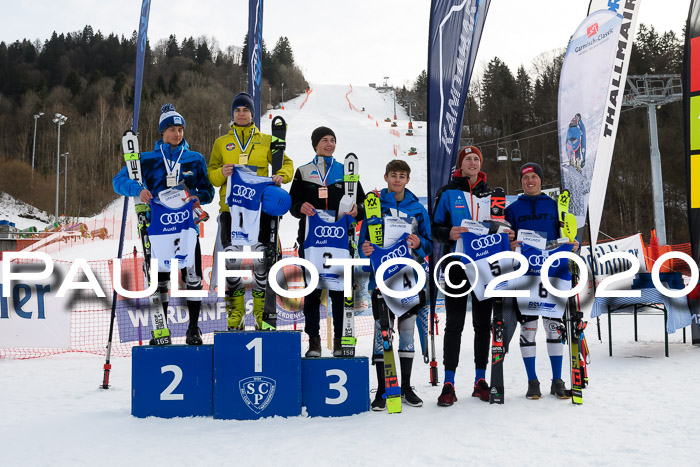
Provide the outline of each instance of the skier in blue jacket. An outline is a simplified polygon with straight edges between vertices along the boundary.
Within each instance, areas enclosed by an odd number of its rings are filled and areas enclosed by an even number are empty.
[[[125,166],[113,177],[113,187],[116,193],[124,196],[137,197],[145,203],[150,205],[153,198],[163,191],[184,182],[190,194],[190,198],[194,200],[193,209],[213,201],[214,190],[208,179],[206,161],[201,154],[190,150],[187,141],[183,138],[186,124],[184,117],[176,111],[172,104],[165,104],[161,109],[161,115],[159,121],[159,131],[163,138],[155,143],[154,151],[140,153],[143,185],[130,178]],[[186,343],[190,345],[202,345],[201,331],[198,326],[198,322],[201,306],[201,298],[188,298],[189,325],[186,334]],[[188,290],[202,290],[202,274],[200,245],[197,239],[194,266],[187,268],[182,268],[181,273]],[[158,272],[158,286],[164,311],[167,317],[168,304],[169,272]]]
[[[542,193],[541,188],[544,177],[541,167],[535,163],[525,163],[520,170],[520,178],[524,194],[506,208],[505,213],[505,219],[509,222],[516,233],[521,229],[531,230],[537,232],[549,242],[557,240],[560,235],[557,203],[550,197]],[[539,399],[541,395],[540,386],[535,369],[536,344],[535,339],[539,320],[539,316],[521,315],[518,309],[517,318],[521,325],[520,340],[521,352],[528,376],[528,389],[526,395],[527,399]],[[564,382],[561,377],[563,358],[563,346],[558,330],[563,320],[543,317],[543,323],[547,337],[547,346],[552,372],[552,381],[550,394],[562,399],[566,399],[572,397],[570,391],[566,390]],[[520,244],[515,240],[510,243],[513,250]],[[579,248],[575,241],[574,252]]]
[[[405,188],[410,179],[411,168],[404,160],[393,160],[386,165],[384,178],[387,183],[387,188],[381,190],[380,199],[382,218],[388,217],[413,218],[411,232],[407,238],[407,242],[412,251],[413,258],[420,263],[424,262],[424,258],[431,252],[432,248],[430,221],[426,210],[412,192]],[[398,318],[399,343],[398,352],[401,370],[401,391],[404,402],[411,406],[419,407],[424,404],[412,387],[410,380],[415,347],[414,340],[416,316],[421,307],[415,307]],[[386,409],[384,369],[384,360],[379,317],[375,314],[374,350],[372,360],[377,372],[378,387],[376,396],[371,405],[373,411],[381,411]],[[375,249],[369,241],[367,221],[362,224],[358,240],[362,257],[369,257]],[[368,288],[371,296],[376,288],[375,274],[371,273]],[[386,239],[387,232],[385,228],[384,235]]]
[[[483,158],[479,149],[473,146],[465,146],[459,151],[456,167],[450,182],[437,192],[431,227],[434,239],[443,244],[442,256],[456,251],[457,241],[468,228],[462,225],[463,220],[484,221],[491,218],[490,212],[491,190],[488,186],[486,174],[482,170]],[[449,271],[449,279],[445,286],[446,293],[445,302],[446,321],[444,334],[443,361],[445,375],[443,388],[436,404],[445,407],[452,406],[457,400],[455,389],[455,376],[459,362],[462,335],[466,319],[468,296],[463,293],[471,286],[464,270],[459,267],[451,267]],[[493,303],[492,299],[479,300],[474,292],[471,292],[471,315],[474,332],[473,344],[475,372],[472,396],[488,403],[490,386],[486,381],[486,371],[490,355],[491,335],[491,319]],[[449,258],[441,263],[444,272],[450,262],[460,261],[456,258]],[[449,284],[464,284],[453,289]]]

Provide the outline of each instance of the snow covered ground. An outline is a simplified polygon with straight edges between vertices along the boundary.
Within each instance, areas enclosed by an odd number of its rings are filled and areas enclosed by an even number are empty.
[[[471,326],[466,327],[456,385],[459,401],[450,409],[435,405],[441,388],[428,385],[428,367],[416,357],[413,382],[426,404],[421,408],[404,407],[403,414],[370,413],[342,418],[275,418],[256,421],[226,421],[203,417],[170,419],[140,419],[130,416],[131,359],[114,358],[110,390],[100,390],[104,358],[90,355],[68,354],[31,360],[0,360],[0,436],[4,465],[133,465],[146,462],[150,465],[213,465],[234,462],[238,465],[532,465],[698,465],[694,434],[700,415],[696,391],[700,384],[700,348],[680,343],[680,333],[671,336],[670,359],[663,355],[663,319],[659,316],[640,317],[640,343],[633,342],[631,316],[614,317],[614,357],[608,357],[605,322],[603,344],[595,340],[593,329],[587,334],[591,348],[590,387],[584,390],[584,404],[580,407],[545,394],[541,400],[527,400],[524,396],[528,383],[517,343],[505,361],[506,402],[503,406],[490,405],[470,396],[473,376]],[[537,363],[543,390],[548,386],[550,369],[540,330]],[[360,340],[359,354],[370,354],[369,337]],[[438,337],[438,355],[442,355],[442,337]],[[377,387],[373,369],[370,386]]]
[[[240,465],[486,465],[599,464],[648,465],[657,464],[698,465],[694,431],[700,417],[696,391],[700,386],[700,348],[683,343],[680,331],[670,337],[670,358],[664,357],[662,316],[640,316],[640,342],[634,342],[631,316],[613,316],[614,356],[608,358],[607,319],[603,317],[603,343],[597,341],[593,322],[587,333],[593,361],[589,369],[591,385],[584,392],[584,405],[577,407],[548,395],[537,401],[525,400],[527,380],[516,339],[505,361],[506,405],[495,407],[470,397],[473,378],[472,330],[467,317],[456,387],[459,400],[451,409],[435,405],[441,388],[428,385],[428,367],[416,356],[413,383],[426,405],[421,408],[405,407],[403,414],[371,413],[336,419],[300,417],[249,422],[214,420],[210,418],[138,419],[130,415],[131,358],[114,358],[110,390],[101,390],[103,356],[73,353],[30,360],[0,359],[0,450],[4,465],[129,465],[147,462],[151,465],[218,464],[235,462]],[[414,123],[415,137],[405,136],[409,117],[398,107],[398,138],[383,119],[394,116],[391,96],[366,87],[336,86],[316,86],[302,109],[305,95],[285,104],[285,110],[273,112],[284,116],[289,127],[287,153],[298,167],[314,156],[310,141],[311,131],[321,124],[333,128],[338,138],[337,158],[354,151],[360,159],[361,182],[366,190],[384,187],[384,166],[396,153],[411,164],[413,171],[409,188],[420,197],[426,194],[425,127]],[[51,255],[61,259],[106,259],[116,256],[117,242],[113,238],[62,250]],[[543,332],[539,330],[537,369],[544,393],[549,387],[550,372]],[[205,224],[204,253],[211,252],[216,231],[216,205],[205,206],[213,218]],[[289,215],[282,221],[282,241],[285,248],[293,246],[298,222]],[[441,364],[444,318],[441,314],[440,333],[436,340],[441,381],[444,377]],[[358,354],[371,355],[371,338],[365,335],[359,339]],[[0,217],[17,214],[19,208],[0,199]],[[119,199],[102,216],[122,211]],[[269,132],[270,120],[264,115],[261,130]],[[124,249],[129,252],[138,241],[130,240]],[[410,146],[416,147],[418,155],[406,155]],[[372,367],[369,385],[377,387]]]

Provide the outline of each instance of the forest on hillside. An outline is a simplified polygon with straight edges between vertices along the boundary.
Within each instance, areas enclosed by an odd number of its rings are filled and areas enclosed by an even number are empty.
[[[112,177],[124,164],[121,154],[121,135],[131,124],[134,96],[134,71],[136,56],[136,32],[129,38],[103,34],[86,25],[82,31],[64,34],[55,33],[43,43],[24,39],[8,44],[0,41],[0,163],[4,164],[0,176],[0,189],[51,213],[54,209],[58,130],[51,117],[57,112],[69,118],[61,128],[61,154],[68,153],[61,161],[61,185],[65,175],[63,167],[68,164],[68,193],[66,207],[61,196],[60,215],[85,216],[98,212],[117,196],[110,188]],[[146,52],[139,124],[141,150],[149,150],[158,138],[157,124],[162,104],[172,101],[187,120],[187,139],[192,146],[201,149],[206,158],[215,138],[228,130],[231,100],[236,93],[247,90],[246,64],[247,36],[242,47],[229,46],[222,50],[215,38],[178,38],[172,35],[154,45],[148,43]],[[295,65],[292,47],[286,37],[280,37],[271,52],[263,41],[262,111],[281,102],[283,85],[285,101],[306,91],[308,85],[300,69]],[[35,173],[30,172],[36,123]],[[35,120],[40,111],[45,114]]]
[[[54,35],[43,43],[21,39],[10,44],[0,43],[0,158],[4,169],[0,174],[0,189],[53,213],[55,190],[57,129],[49,117],[57,112],[68,116],[68,123],[61,128],[61,152],[68,152],[68,203],[59,211],[73,216],[94,214],[116,197],[109,188],[113,174],[122,166],[120,136],[131,121],[136,32],[129,38],[101,34],[87,25],[81,32]],[[557,132],[557,110],[559,79],[565,49],[541,53],[531,64],[523,64],[514,71],[496,56],[489,60],[482,73],[474,73],[464,111],[462,143],[471,142],[482,150],[490,185],[504,187],[513,195],[519,187],[517,168],[526,161],[538,162],[544,169],[546,186],[560,186]],[[172,100],[188,121],[188,139],[195,148],[210,148],[215,138],[227,129],[230,101],[235,93],[247,89],[245,63],[247,44],[222,48],[214,38],[178,38],[173,35],[147,48],[139,127],[142,149],[149,149],[157,138],[157,121],[161,104]],[[601,231],[613,238],[640,232],[648,239],[653,222],[648,120],[646,108],[623,107],[612,165]],[[668,243],[680,243],[688,241],[682,111],[681,100],[658,108],[657,112]],[[632,52],[628,75],[679,74],[682,68],[683,38],[670,31],[662,33],[641,23]],[[304,92],[308,85],[296,63],[289,39],[280,37],[271,51],[263,44],[263,73],[262,100],[264,108],[280,103],[283,81],[285,100]],[[413,103],[413,119],[426,119],[427,75],[424,70],[410,89],[396,89],[397,99],[407,105]],[[504,148],[511,154],[516,147],[522,152],[522,161],[496,162],[497,149]],[[36,171],[32,179],[31,164],[35,118],[38,111],[46,114],[37,120]]]
[[[485,158],[484,168],[491,186],[501,186],[513,195],[520,187],[517,170],[525,162],[538,162],[543,168],[546,187],[559,187],[561,182],[557,133],[557,117],[559,82],[565,49],[542,53],[528,66],[522,65],[514,72],[498,57],[491,58],[483,73],[473,75],[464,111],[462,144],[469,142],[480,148]],[[646,107],[622,107],[601,227],[601,231],[614,238],[641,232],[647,241],[654,225],[652,202],[649,131]],[[661,153],[667,240],[669,244],[688,242],[685,157],[682,100],[657,108],[659,148]],[[665,75],[682,73],[683,39],[671,31],[661,33],[640,23],[632,51],[628,75]],[[421,106],[426,107],[427,95],[427,75],[425,71],[417,77],[413,89],[405,90],[404,101],[415,98]],[[511,156],[513,149],[520,148],[523,161],[496,162],[497,148],[504,148]]]

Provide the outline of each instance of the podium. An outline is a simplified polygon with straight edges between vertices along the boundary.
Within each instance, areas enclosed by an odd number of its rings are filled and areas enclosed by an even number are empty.
[[[369,362],[367,357],[343,358],[301,358],[301,333],[294,331],[233,331],[215,333],[213,345],[190,346],[182,345],[134,347],[132,357],[132,415],[139,417],[155,416],[164,418],[195,416],[212,416],[217,419],[251,420],[274,416],[300,416],[304,405],[309,416],[337,417],[358,414],[369,410]]]
[[[155,416],[164,418],[194,416],[212,416],[212,364],[213,346],[209,345],[195,346],[173,345],[171,346],[141,346],[133,348],[132,359],[132,415],[139,417]]]
[[[243,332],[224,332],[216,333],[214,339],[213,373],[214,419],[226,419],[249,420],[273,416],[297,416],[301,414],[301,332],[287,331],[263,332],[259,331]]]
[[[353,358],[302,358],[302,404],[306,407],[308,415],[312,417],[317,416],[333,417],[348,416],[365,412],[369,410],[369,362],[367,357],[357,357]]]

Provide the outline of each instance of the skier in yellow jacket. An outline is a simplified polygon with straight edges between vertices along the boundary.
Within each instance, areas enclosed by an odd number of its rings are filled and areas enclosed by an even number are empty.
[[[220,213],[219,218],[221,247],[226,251],[241,251],[243,246],[231,245],[231,215],[225,200],[227,179],[233,173],[234,165],[239,164],[257,167],[257,176],[270,176],[268,166],[271,162],[272,150],[276,149],[271,136],[261,132],[253,122],[255,109],[252,97],[246,93],[240,93],[234,97],[232,104],[232,115],[233,123],[228,133],[215,140],[208,166],[208,177],[214,187],[220,187]],[[225,301],[228,314],[228,329],[243,329],[245,312],[244,286],[241,278],[227,278]],[[253,312],[258,330],[262,328],[262,314],[264,307],[264,296],[267,279],[265,257],[259,260],[254,260],[253,269],[254,284],[253,289]],[[261,212],[258,242],[251,246],[251,251],[263,252],[270,241],[270,226],[271,218]],[[293,169],[293,161],[285,155],[282,168],[276,173],[271,175],[274,183],[278,185],[292,181]],[[226,260],[226,269],[241,269],[242,260]]]

